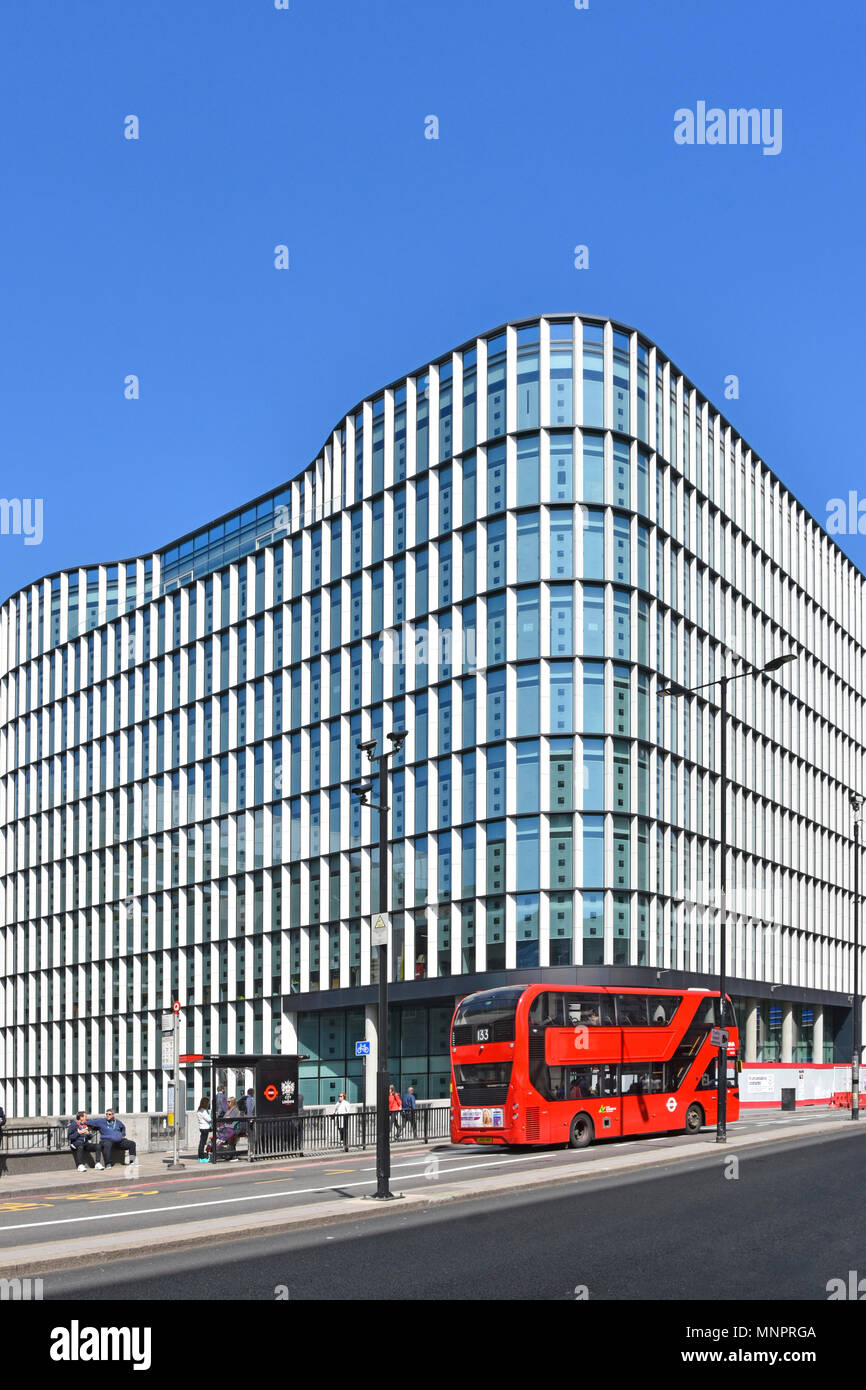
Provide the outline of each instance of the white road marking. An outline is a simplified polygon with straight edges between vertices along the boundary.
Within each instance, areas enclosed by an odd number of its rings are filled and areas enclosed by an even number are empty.
[[[333,1192],[334,1184],[322,1187],[277,1191],[265,1194],[251,1194],[246,1196],[209,1200],[203,1203],[189,1203],[146,1209],[123,1209],[127,1215],[163,1214],[169,1215],[177,1211],[274,1198],[282,1198],[323,1193],[328,1194]],[[110,1219],[116,1219],[121,1213],[116,1209],[111,1212],[80,1217],[57,1219],[42,1222],[20,1223],[1,1226],[0,1232],[18,1229],[42,1229],[52,1226]],[[537,1160],[544,1155],[532,1154],[525,1157],[508,1158],[485,1163],[485,1167],[504,1163]],[[341,1190],[370,1186],[369,1180],[347,1184],[340,1184]],[[448,1170],[453,1172],[476,1168],[478,1164],[471,1163]]]
[[[267,1199],[333,1193],[333,1184],[320,1187],[275,1191],[265,1194],[251,1194],[243,1196],[188,1203],[147,1209],[124,1209],[123,1214],[131,1217],[149,1214],[169,1215],[179,1211]],[[559,1157],[565,1159],[565,1154],[538,1153],[534,1151],[525,1155],[511,1155],[498,1159],[478,1154],[474,1162],[458,1165],[447,1165],[447,1173],[532,1161],[553,1160]],[[0,1226],[0,1233],[18,1229],[43,1229],[51,1226],[83,1223],[116,1218],[122,1213],[116,1208],[107,1213],[95,1213],[85,1216],[6,1225]],[[667,1140],[683,1136],[673,1135],[641,1138],[632,1142],[635,1146]],[[369,1180],[348,1184],[340,1184],[341,1190],[370,1186]],[[363,1171],[375,1172],[374,1167]],[[407,1177],[420,1176],[407,1173]]]

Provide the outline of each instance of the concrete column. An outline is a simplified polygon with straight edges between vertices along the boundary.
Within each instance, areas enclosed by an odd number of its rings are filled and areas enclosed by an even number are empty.
[[[753,1063],[757,1061],[759,1008],[759,1000],[750,997],[746,1002],[746,1008],[744,1024],[744,1035],[742,1039],[744,1050],[743,1060],[747,1063]]]
[[[794,1008],[793,1003],[782,1001],[782,1010],[781,1061],[790,1064],[794,1059],[793,1051],[796,1039],[796,1031],[794,1015]]]
[[[370,1052],[365,1061],[364,1092],[364,1099],[365,1105],[375,1107],[377,1099],[376,1091],[377,1085],[378,1053],[378,1005],[365,1005],[365,1037],[370,1043]]]
[[[813,1048],[811,1062],[823,1063],[824,1025],[823,1005],[815,1005],[813,1009],[814,1024],[813,1029]]]

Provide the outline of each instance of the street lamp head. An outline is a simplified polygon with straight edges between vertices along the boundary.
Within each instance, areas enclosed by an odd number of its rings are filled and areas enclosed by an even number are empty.
[[[781,656],[774,658],[770,661],[762,668],[763,672],[768,673],[773,672],[790,663],[796,660],[796,654],[792,653],[788,653]]]
[[[662,681],[658,687],[658,693],[662,695],[671,696],[678,696],[684,694],[689,693],[685,688],[677,682],[673,681]]]

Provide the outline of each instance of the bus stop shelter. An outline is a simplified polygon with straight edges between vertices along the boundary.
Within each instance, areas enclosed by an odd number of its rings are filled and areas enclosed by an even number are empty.
[[[218,1158],[218,1131],[222,1126],[222,1117],[216,1115],[216,1091],[219,1073],[233,1071],[253,1074],[254,1109],[249,1118],[242,1112],[240,1119],[227,1123],[239,1126],[236,1139],[246,1135],[248,1143],[246,1158],[250,1161],[292,1151],[300,1147],[298,1096],[298,1073],[299,1055],[295,1054],[214,1054],[198,1059],[209,1063],[211,1075],[212,1128],[210,1158],[213,1163]]]

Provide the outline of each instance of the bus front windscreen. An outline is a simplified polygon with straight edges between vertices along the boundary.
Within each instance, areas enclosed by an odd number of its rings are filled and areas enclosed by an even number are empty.
[[[454,1071],[458,1099],[461,1106],[480,1106],[505,1105],[512,1068],[512,1062],[496,1063],[485,1062],[483,1063],[455,1064]]]
[[[460,1003],[455,1017],[452,1036],[452,1046],[460,1046],[514,1041],[516,1008],[523,989],[499,989],[470,996]]]

